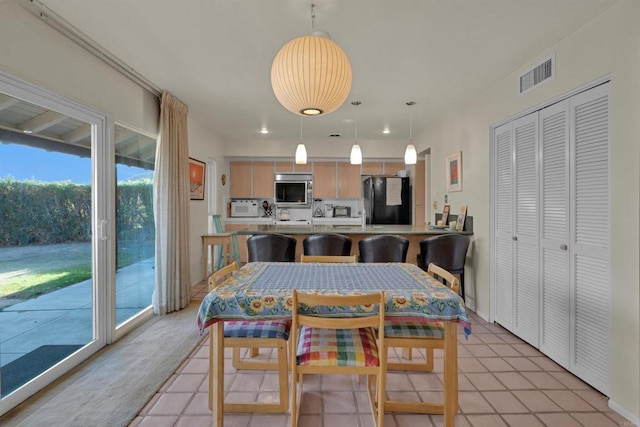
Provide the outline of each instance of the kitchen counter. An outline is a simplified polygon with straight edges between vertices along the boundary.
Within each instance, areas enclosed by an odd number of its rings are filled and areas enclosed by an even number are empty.
[[[473,231],[456,232],[445,229],[433,229],[428,226],[398,225],[369,225],[365,227],[358,225],[310,225],[306,224],[298,225],[235,224],[234,230],[239,235],[238,239],[243,241],[240,249],[242,262],[247,262],[246,246],[244,242],[249,235],[278,233],[292,236],[297,239],[296,252],[296,259],[299,260],[303,250],[303,239],[310,235],[322,233],[336,233],[349,236],[352,241],[352,254],[359,255],[359,249],[358,242],[363,239],[375,235],[398,235],[406,238],[410,241],[407,257],[407,263],[417,263],[417,255],[420,251],[419,242],[424,239],[442,234],[459,234],[473,236]]]
[[[277,233],[289,235],[309,235],[321,233],[337,233],[347,235],[381,235],[385,234],[400,235],[409,235],[432,236],[446,234],[454,234],[473,235],[473,232],[467,231],[458,232],[447,229],[432,229],[428,226],[398,225],[369,225],[365,227],[358,225],[296,225],[292,223],[292,225],[249,224],[242,228],[237,230],[237,234],[242,235],[265,234]]]

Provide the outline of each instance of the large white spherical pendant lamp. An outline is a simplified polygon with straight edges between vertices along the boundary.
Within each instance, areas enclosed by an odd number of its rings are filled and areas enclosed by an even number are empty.
[[[314,35],[299,37],[290,41],[283,46],[274,58],[271,73],[271,81],[274,94],[280,103],[288,110],[296,114],[308,116],[316,116],[331,113],[341,106],[349,95],[352,82],[352,71],[348,58],[344,52],[336,43],[325,37]]]

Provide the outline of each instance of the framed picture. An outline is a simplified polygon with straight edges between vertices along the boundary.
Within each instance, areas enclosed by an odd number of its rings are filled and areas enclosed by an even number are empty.
[[[450,205],[448,204],[444,204],[441,219],[443,221],[443,225],[448,225],[448,219],[450,211]]]
[[[205,169],[206,167],[205,163],[189,157],[189,173],[190,195],[190,200],[204,200],[204,196],[206,171]]]
[[[459,151],[448,155],[445,159],[446,183],[447,192],[454,192],[462,190],[462,174],[461,151]]]
[[[463,231],[464,227],[464,225],[467,213],[467,205],[462,205],[460,209],[460,211],[457,218],[456,230],[459,231]]]

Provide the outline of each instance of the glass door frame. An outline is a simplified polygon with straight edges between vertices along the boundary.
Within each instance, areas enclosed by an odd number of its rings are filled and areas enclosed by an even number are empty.
[[[92,210],[91,214],[92,232],[92,246],[93,324],[93,340],[76,353],[59,363],[55,369],[48,370],[30,383],[17,390],[0,401],[0,415],[11,409],[85,360],[112,340],[114,328],[113,310],[109,309],[115,305],[112,297],[115,277],[115,248],[113,236],[115,231],[115,202],[113,124],[110,118],[105,114],[8,75],[0,71],[0,92],[36,105],[59,112],[90,124],[92,139],[91,157],[92,171]]]

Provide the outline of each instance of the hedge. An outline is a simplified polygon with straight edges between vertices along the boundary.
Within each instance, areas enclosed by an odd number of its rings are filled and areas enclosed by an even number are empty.
[[[78,242],[87,242],[91,240],[91,186],[87,184],[75,184],[67,182],[44,182],[32,180],[19,181],[9,177],[0,179],[0,246],[21,246],[37,244],[48,244]],[[125,181],[117,185],[117,199],[116,226],[119,240],[148,240],[154,237],[152,182],[149,178],[135,181]]]

